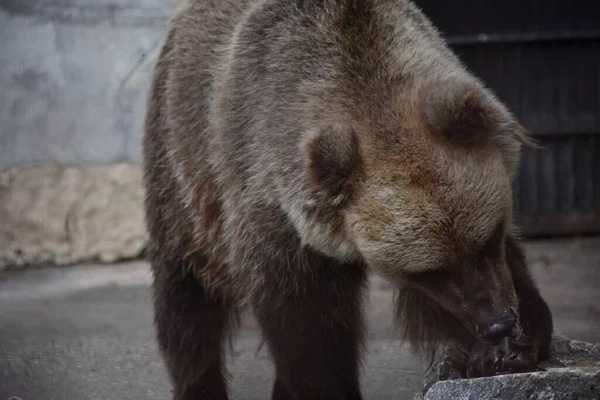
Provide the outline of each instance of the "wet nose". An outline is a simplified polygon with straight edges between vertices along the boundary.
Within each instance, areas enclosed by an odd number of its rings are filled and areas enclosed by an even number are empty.
[[[501,318],[486,324],[477,324],[476,331],[480,338],[486,341],[498,341],[501,339],[510,335],[517,321],[517,314],[512,310]]]

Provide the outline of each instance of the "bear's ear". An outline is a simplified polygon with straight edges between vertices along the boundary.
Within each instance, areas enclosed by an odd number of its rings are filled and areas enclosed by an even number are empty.
[[[484,96],[475,88],[465,85],[454,85],[450,85],[428,90],[425,97],[424,109],[425,119],[429,129],[433,135],[444,138],[451,143],[467,145],[474,144],[486,139],[496,128],[498,121],[498,115],[487,102]]]
[[[525,129],[515,121],[508,111],[495,97],[484,89],[471,84],[450,84],[445,86],[440,84],[437,88],[431,88],[427,91],[423,109],[427,125],[432,134],[445,138],[449,142],[465,146],[492,141],[498,141],[503,142],[507,139],[514,140],[523,145],[533,146],[534,142],[529,137]]]
[[[342,195],[347,196],[351,193],[354,181],[362,169],[362,159],[359,140],[356,134],[351,130],[327,128],[311,136],[304,144],[308,173],[313,182],[322,190],[332,196]]]

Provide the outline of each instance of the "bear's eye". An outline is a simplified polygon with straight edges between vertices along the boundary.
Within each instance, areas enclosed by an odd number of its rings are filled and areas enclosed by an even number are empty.
[[[488,259],[495,259],[500,255],[505,232],[505,228],[504,219],[497,224],[497,225],[493,232],[489,238],[485,243],[479,250],[478,258],[481,260]]]
[[[429,286],[438,286],[443,284],[449,280],[452,275],[452,271],[443,267],[442,269],[431,270],[415,273],[411,275],[411,279],[417,283]]]

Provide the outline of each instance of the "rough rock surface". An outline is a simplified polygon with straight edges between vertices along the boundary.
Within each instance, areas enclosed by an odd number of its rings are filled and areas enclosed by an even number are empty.
[[[600,344],[595,344],[572,340],[562,336],[556,335],[553,339],[549,361],[539,365],[546,371],[473,379],[461,379],[460,373],[452,367],[450,360],[446,352],[442,353],[438,361],[429,371],[422,386],[422,390],[415,396],[414,400],[440,400],[444,399],[479,400],[577,400],[600,400]]]
[[[143,188],[141,182],[141,169],[139,165],[120,164],[80,167],[51,164],[43,164],[10,169],[0,174],[0,250],[0,270],[30,265],[51,264],[63,265],[84,261],[94,261],[109,262],[136,257],[142,253],[147,241],[142,205],[143,199]]]

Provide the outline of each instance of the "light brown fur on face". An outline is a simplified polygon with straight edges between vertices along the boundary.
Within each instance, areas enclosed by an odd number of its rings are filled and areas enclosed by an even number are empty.
[[[462,255],[483,244],[500,222],[511,218],[510,182],[499,154],[482,148],[481,154],[442,147],[431,138],[410,140],[405,147],[399,145],[398,155],[389,158],[373,157],[373,165],[365,160],[365,182],[361,185],[362,196],[348,210],[348,223],[365,258],[376,268],[398,274],[422,271],[441,267],[445,264],[456,264]],[[387,151],[393,153],[393,143],[389,143]]]
[[[503,239],[512,219],[511,166],[518,154],[499,147],[497,142],[513,140],[518,147],[518,141],[496,128],[501,122],[477,115],[474,125],[462,122],[473,113],[481,113],[480,108],[489,106],[476,103],[464,104],[460,89],[457,97],[443,97],[446,104],[438,102],[441,116],[445,107],[455,110],[443,120],[436,114],[439,132],[431,129],[426,113],[413,112],[391,126],[396,129],[383,129],[377,133],[367,132],[361,137],[364,172],[356,193],[346,213],[346,225],[355,246],[369,265],[399,285],[410,285],[426,291],[432,298],[459,318],[472,330],[476,323],[505,314],[510,308],[516,308],[516,300],[509,270],[501,256]],[[426,280],[412,278],[427,271],[432,282],[436,271],[449,272],[445,285],[430,286]],[[421,96],[436,97],[436,93],[420,93]],[[466,130],[445,133],[458,127]],[[487,254],[498,254],[492,260]]]

